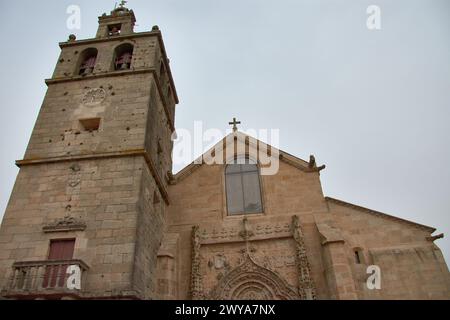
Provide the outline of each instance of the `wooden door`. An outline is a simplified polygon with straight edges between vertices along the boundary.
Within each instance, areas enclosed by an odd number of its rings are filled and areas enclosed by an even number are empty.
[[[51,240],[50,245],[48,260],[72,260],[73,256],[75,243],[75,239],[65,239],[61,240]],[[66,277],[66,272],[68,265],[61,262],[61,264],[56,265],[47,267],[43,285],[44,289],[45,288],[63,287]]]

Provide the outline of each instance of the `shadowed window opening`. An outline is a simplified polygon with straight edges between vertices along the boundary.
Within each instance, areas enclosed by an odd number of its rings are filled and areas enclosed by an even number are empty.
[[[109,25],[108,28],[108,36],[116,36],[120,35],[121,31],[121,24],[116,24],[112,25]]]
[[[131,68],[131,65],[133,54],[134,47],[130,44],[123,44],[116,48],[115,53],[114,69],[117,70],[127,70]]]
[[[359,249],[354,249],[354,253],[355,263],[357,264],[361,264],[365,262],[363,260],[362,249],[357,248]]]
[[[99,118],[92,118],[88,119],[80,119],[79,121],[82,126],[84,129],[85,130],[90,132],[94,131],[98,131],[100,126],[101,119]]]
[[[78,75],[84,75],[91,74],[94,70],[97,58],[98,51],[94,48],[90,48],[83,51],[83,52],[80,56],[80,62],[78,70]]]

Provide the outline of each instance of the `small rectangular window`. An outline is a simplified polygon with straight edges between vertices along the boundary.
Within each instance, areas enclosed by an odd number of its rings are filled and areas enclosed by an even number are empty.
[[[108,26],[108,35],[111,36],[115,36],[120,35],[121,31],[121,24],[113,24]]]
[[[80,119],[79,121],[82,126],[84,129],[85,130],[90,132],[94,131],[98,131],[100,126],[101,119],[99,118],[92,118],[88,119]]]

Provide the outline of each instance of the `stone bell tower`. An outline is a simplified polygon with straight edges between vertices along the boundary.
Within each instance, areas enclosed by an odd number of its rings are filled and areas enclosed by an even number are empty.
[[[15,162],[20,169],[0,230],[0,296],[12,298],[100,298],[104,297],[150,299],[155,297],[156,258],[165,224],[165,213],[170,201],[167,190],[171,174],[172,135],[174,128],[175,106],[178,100],[162,36],[157,25],[147,32],[134,33],[135,14],[122,3],[119,7],[99,18],[99,27],[95,38],[79,40],[72,34],[66,42],[60,43],[61,52],[52,77],[46,80],[48,88],[23,160]],[[66,270],[68,265],[77,265],[82,272],[80,288],[68,289],[66,285]]]

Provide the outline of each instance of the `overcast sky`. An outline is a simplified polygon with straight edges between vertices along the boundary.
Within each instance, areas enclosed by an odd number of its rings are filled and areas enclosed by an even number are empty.
[[[436,241],[450,261],[450,158],[450,0],[292,0],[274,1],[252,0],[166,0],[155,1],[131,0],[127,6],[134,9],[138,21],[136,31],[149,31],[156,23],[162,31],[180,101],[176,117],[176,128],[192,129],[194,121],[201,120],[205,128],[227,129],[232,116],[242,121],[241,129],[280,129],[280,149],[305,159],[314,153],[318,163],[328,165],[320,175],[325,195],[337,198],[431,226],[446,234],[446,238]],[[0,25],[2,32],[0,95],[2,101],[0,111],[0,176],[0,218],[4,212],[17,172],[14,161],[22,158],[46,90],[44,79],[51,77],[59,52],[58,42],[65,41],[70,33],[75,33],[79,39],[94,37],[97,27],[97,16],[114,8],[114,1],[1,0]],[[81,30],[68,30],[66,8],[73,3],[81,8]],[[378,5],[381,9],[381,30],[367,30],[368,5]]]

